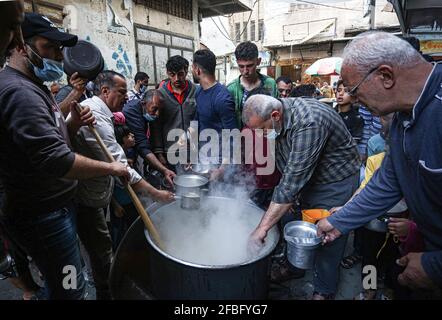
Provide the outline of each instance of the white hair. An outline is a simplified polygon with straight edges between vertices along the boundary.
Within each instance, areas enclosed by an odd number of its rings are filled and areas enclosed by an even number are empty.
[[[277,99],[271,96],[260,94],[256,94],[247,99],[243,109],[242,118],[244,123],[246,124],[249,122],[251,115],[256,115],[264,120],[268,120],[270,118],[271,114],[274,110],[282,112],[283,107],[281,102]]]
[[[405,66],[408,68],[425,61],[419,52],[414,49],[408,42],[392,34],[380,31],[369,31],[361,34],[356,37],[345,47],[343,55],[343,65],[347,66],[352,65],[359,73],[366,73],[373,68],[384,64],[392,66]]]

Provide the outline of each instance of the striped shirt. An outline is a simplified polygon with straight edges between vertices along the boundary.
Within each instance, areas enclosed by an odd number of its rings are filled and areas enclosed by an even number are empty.
[[[138,92],[134,89],[130,90],[127,93],[128,98],[128,102],[134,100],[134,99],[141,100],[142,96],[142,93],[140,92]]]
[[[355,142],[338,113],[328,106],[312,98],[288,98],[281,100],[284,107],[283,119],[284,123],[282,131],[276,141],[276,165],[283,174],[279,184],[275,189],[272,201],[276,203],[294,203],[302,189],[308,184],[326,184],[340,181],[359,171],[360,163]]]
[[[367,154],[367,144],[369,139],[373,136],[381,132],[382,126],[380,120],[380,118],[371,114],[366,107],[360,105],[359,112],[361,116],[364,121],[364,125],[362,134],[362,138],[358,144],[359,154]]]

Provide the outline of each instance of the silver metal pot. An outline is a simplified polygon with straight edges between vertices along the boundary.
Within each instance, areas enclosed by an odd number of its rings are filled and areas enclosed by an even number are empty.
[[[191,166],[191,170],[194,174],[201,175],[207,177],[209,177],[210,170],[215,169],[220,166],[218,165],[212,164],[208,163],[210,164],[196,163],[198,164],[194,164]]]
[[[187,262],[172,256],[158,248],[152,241],[148,233],[144,228],[139,218],[131,227],[122,241],[118,249],[111,269],[110,282],[112,296],[116,299],[226,299],[234,300],[239,299],[268,299],[268,290],[271,253],[275,248],[279,238],[279,233],[276,227],[270,230],[266,239],[268,245],[255,257],[241,263],[230,265],[206,265]],[[169,204],[154,204],[147,209],[154,221],[157,214],[159,219],[164,214],[179,214],[179,200]],[[255,215],[258,221],[265,212],[251,203],[241,202],[245,209],[243,213],[247,215]],[[236,200],[218,197],[207,197],[223,208],[228,203]]]
[[[200,208],[201,196],[195,193],[188,193],[181,196],[181,208],[189,210],[197,210]]]
[[[372,220],[367,224],[365,226],[366,229],[377,232],[386,233],[388,230],[388,217],[384,216],[382,216]]]
[[[284,228],[284,237],[287,242],[287,257],[289,262],[294,266],[301,269],[309,269],[313,268],[316,254],[316,249],[322,244],[322,238],[317,236],[317,226],[311,223],[302,221],[293,221],[286,224]]]
[[[177,175],[174,179],[174,183],[176,191],[176,195],[179,196],[190,194],[196,194],[200,196],[203,195],[204,191],[209,189],[207,189],[209,182],[208,178],[199,175],[191,174],[185,174],[181,175]]]
[[[365,228],[372,231],[384,233],[388,232],[388,228],[389,218],[392,217],[403,217],[406,212],[408,208],[404,200],[401,200],[392,208],[384,215],[372,220],[367,224],[366,223]]]
[[[6,255],[0,255],[0,274],[4,273],[10,270],[10,269],[12,265],[12,260],[11,256],[7,253],[4,254]]]

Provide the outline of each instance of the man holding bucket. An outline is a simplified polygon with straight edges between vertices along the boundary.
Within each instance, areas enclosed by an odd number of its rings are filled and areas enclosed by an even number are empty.
[[[318,224],[318,232],[325,235],[325,241],[330,242],[377,217],[391,208],[403,197],[406,202],[412,217],[424,239],[425,247],[423,251],[410,253],[398,260],[398,265],[404,269],[398,278],[400,284],[419,290],[418,294],[429,294],[433,298],[440,299],[442,284],[442,144],[441,136],[442,128],[442,65],[429,63],[424,60],[419,52],[402,39],[384,32],[368,32],[358,36],[345,48],[342,72],[342,78],[348,90],[370,109],[373,114],[380,115],[396,112],[389,133],[389,152],[384,159],[380,168],[360,194],[330,218],[321,220]]]
[[[243,122],[253,129],[262,129],[267,139],[275,140],[276,150],[276,164],[282,175],[279,185],[275,188],[271,204],[251,237],[252,243],[262,245],[269,231],[291,207],[299,199],[302,208],[316,208],[329,209],[339,204],[344,204],[352,195],[358,186],[360,164],[356,145],[341,118],[334,110],[312,98],[290,98],[278,100],[272,97],[263,95],[256,95],[248,98],[243,111]],[[344,252],[346,241],[344,237],[336,242],[318,249],[315,265],[314,280],[315,292],[313,299],[321,300],[333,298],[336,292],[339,273],[339,264]]]

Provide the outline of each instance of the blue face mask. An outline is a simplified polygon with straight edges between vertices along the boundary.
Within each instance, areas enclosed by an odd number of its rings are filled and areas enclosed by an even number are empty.
[[[31,47],[31,50],[37,57],[41,59],[43,64],[43,68],[40,68],[36,66],[31,62],[33,66],[33,70],[36,76],[37,77],[44,82],[47,81],[54,81],[58,80],[62,77],[64,73],[63,66],[63,62],[62,62],[40,57]]]
[[[151,122],[155,121],[158,117],[157,116],[153,116],[147,113],[146,113],[142,116],[144,117],[146,121]]]
[[[272,119],[272,123],[273,129],[269,131],[269,133],[267,135],[267,139],[272,140],[274,140],[279,136],[280,132],[277,132],[275,129],[275,124],[273,118]]]
[[[58,80],[62,77],[64,73],[63,68],[63,63],[54,60],[43,58],[43,68],[41,69],[35,66],[34,67],[34,72],[37,77],[43,81],[54,81]]]
[[[145,85],[141,85],[140,88],[140,93],[144,93],[146,91],[147,87]]]

